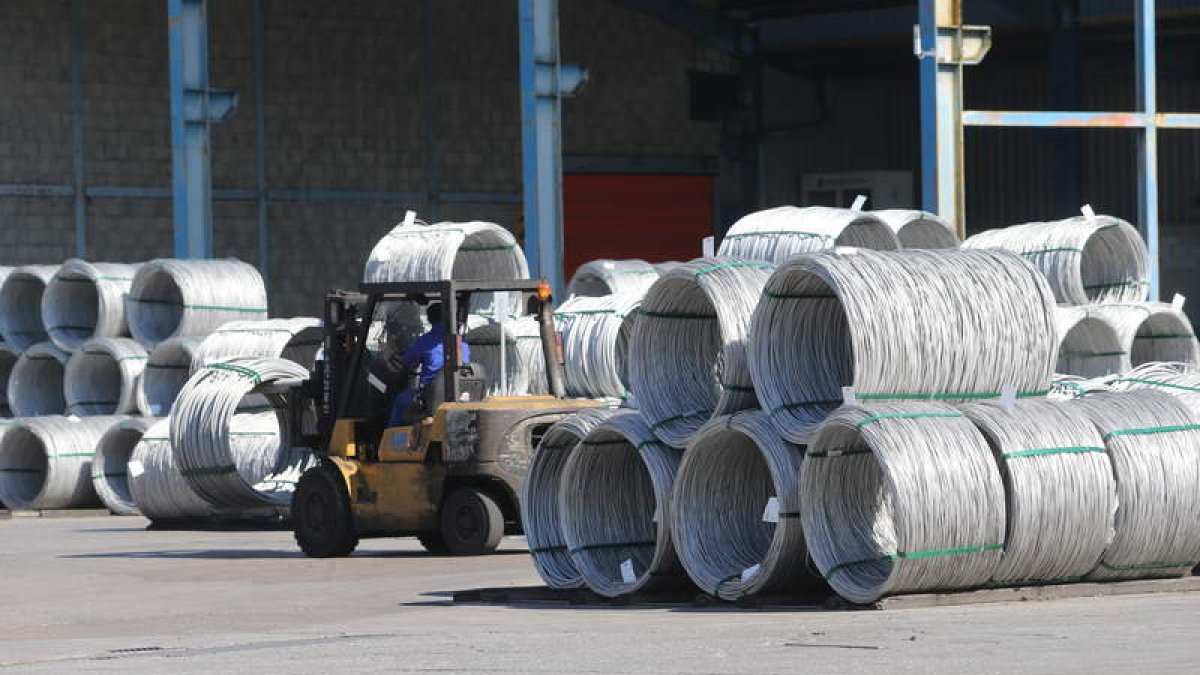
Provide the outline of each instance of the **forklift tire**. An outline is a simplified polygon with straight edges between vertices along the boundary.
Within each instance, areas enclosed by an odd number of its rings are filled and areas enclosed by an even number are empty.
[[[310,469],[301,476],[293,496],[291,513],[295,540],[306,555],[316,558],[346,557],[355,549],[359,541],[354,523],[349,497],[341,475],[335,467],[319,466]]]
[[[440,531],[438,532],[433,532],[418,534],[417,538],[426,551],[435,555],[448,555],[450,551]]]
[[[504,533],[504,519],[500,508],[490,496],[474,488],[463,487],[452,492],[443,502],[439,516],[441,536],[449,553],[456,556],[479,555],[491,553],[497,548]]]

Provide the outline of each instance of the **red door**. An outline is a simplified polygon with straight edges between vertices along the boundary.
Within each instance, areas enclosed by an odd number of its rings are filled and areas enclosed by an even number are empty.
[[[571,174],[563,178],[564,222],[564,266],[567,279],[581,263],[598,258],[640,258],[650,262],[685,261],[702,256],[702,238],[713,233],[713,180],[712,176],[682,175],[593,174]]]

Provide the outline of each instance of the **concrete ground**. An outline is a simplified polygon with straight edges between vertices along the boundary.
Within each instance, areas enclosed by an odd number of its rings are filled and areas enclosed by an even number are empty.
[[[1200,592],[885,611],[749,611],[693,608],[509,607],[449,604],[449,590],[537,583],[521,539],[507,540],[502,555],[473,559],[431,558],[412,539],[367,541],[354,557],[328,562],[300,556],[287,532],[151,532],[135,517],[0,519],[0,672],[200,672],[221,671],[311,673],[338,671],[509,673],[799,673],[1196,672],[1200,667]]]

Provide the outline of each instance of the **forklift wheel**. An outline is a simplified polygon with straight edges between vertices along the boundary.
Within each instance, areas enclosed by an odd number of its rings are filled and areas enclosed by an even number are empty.
[[[357,547],[358,540],[348,495],[340,473],[333,467],[320,466],[309,469],[301,476],[292,500],[292,516],[294,537],[303,552],[311,557],[322,558],[347,556]]]
[[[478,555],[490,553],[496,549],[504,533],[504,520],[500,508],[492,498],[477,489],[463,487],[454,491],[443,502],[440,514],[441,536],[450,554],[457,555]]]

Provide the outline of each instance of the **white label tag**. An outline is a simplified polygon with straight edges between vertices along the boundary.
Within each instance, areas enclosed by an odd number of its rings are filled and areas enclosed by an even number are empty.
[[[627,559],[621,563],[620,568],[623,582],[628,584],[636,582],[636,576],[634,572],[633,563],[632,559]]]
[[[854,211],[862,211],[867,202],[867,197],[861,194],[856,196],[856,197],[850,208]]]
[[[1012,411],[1016,404],[1017,396],[1017,390],[1015,386],[1010,384],[1006,384],[1001,387],[1000,396],[1000,405],[1007,411]]]
[[[1086,220],[1093,220],[1096,218],[1096,214],[1090,204],[1085,204],[1079,209]]]
[[[713,236],[703,237],[702,244],[702,257],[714,257],[715,253],[715,240]]]
[[[778,523],[779,521],[780,508],[778,499],[774,496],[770,497],[765,506],[762,516],[762,521],[770,523]]]
[[[741,572],[740,581],[745,582],[753,577],[759,572],[761,564],[755,564],[755,565],[746,568]]]
[[[368,381],[375,389],[381,393],[386,393],[386,385],[377,377],[372,373],[368,373]]]
[[[851,406],[857,405],[857,401],[855,391],[852,386],[847,386],[842,388],[843,404]]]
[[[1176,293],[1173,298],[1171,305],[1173,310],[1178,312],[1182,312],[1186,301],[1186,297],[1182,294]]]
[[[143,465],[140,461],[135,460],[128,462],[127,466],[128,474],[133,477],[137,477],[141,475],[146,471]]]
[[[411,227],[415,223],[416,217],[416,212],[408,209],[405,213],[404,219],[402,224],[406,227]]]
[[[82,421],[80,417],[76,415],[72,414],[67,417],[67,418],[70,422],[75,423],[79,423]]]

